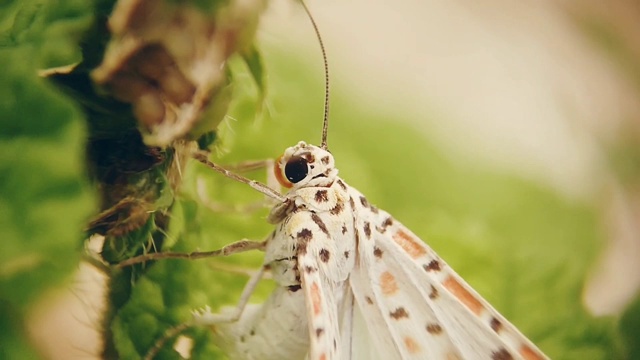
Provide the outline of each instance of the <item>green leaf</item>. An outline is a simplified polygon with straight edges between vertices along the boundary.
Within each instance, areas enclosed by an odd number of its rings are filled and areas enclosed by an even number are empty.
[[[0,301],[3,313],[11,313],[11,320],[3,321],[0,346],[11,358],[33,358],[33,352],[23,330],[22,316],[31,304],[47,290],[62,283],[76,270],[81,253],[82,228],[94,207],[94,196],[88,185],[84,164],[84,149],[86,134],[83,116],[68,98],[59,93],[48,81],[37,76],[38,66],[71,61],[77,58],[78,50],[73,40],[91,20],[90,8],[75,2],[40,2],[22,2],[20,9],[4,7],[12,15],[2,14],[2,18],[12,18],[15,26],[9,30],[11,41],[0,48],[0,68],[3,74],[0,89],[0,173],[0,236],[3,240],[0,253]]]
[[[638,297],[628,308],[622,315],[620,321],[619,326],[623,341],[626,348],[626,359],[636,359],[640,358],[640,341],[638,341],[638,334],[640,334],[640,297]]]

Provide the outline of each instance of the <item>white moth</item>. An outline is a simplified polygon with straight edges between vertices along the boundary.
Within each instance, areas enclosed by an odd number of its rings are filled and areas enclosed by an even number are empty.
[[[237,321],[223,324],[230,316],[204,312],[197,315],[198,324],[216,325],[214,332],[232,359],[303,359],[305,355],[314,360],[365,358],[398,359],[546,359],[544,354],[482,298],[420,239],[387,213],[370,204],[363,195],[339,177],[332,154],[322,148],[301,142],[286,150],[276,165],[276,175],[282,185],[291,188],[282,201],[273,208],[268,219],[277,227],[266,240],[264,267],[269,269],[279,286],[264,304],[246,307]],[[355,331],[357,323],[363,321],[366,326]],[[361,345],[369,341],[368,348]]]
[[[201,153],[195,157],[229,177],[246,183],[279,201],[271,211],[268,219],[276,228],[264,242],[265,260],[261,271],[248,282],[238,307],[219,314],[212,314],[207,310],[196,313],[195,324],[213,326],[214,337],[231,359],[301,359],[324,360],[347,359],[548,359],[540,350],[480,296],[418,237],[386,212],[371,205],[363,195],[340,178],[334,160],[326,145],[327,108],[326,103],[322,146],[318,147],[301,142],[285,150],[275,165],[276,176],[281,184],[291,190],[283,197],[264,185],[238,176],[211,163]],[[254,287],[266,270],[270,271],[278,286],[264,304],[245,306]],[[240,242],[225,254],[255,247]],[[159,342],[152,351],[156,352],[163,342]]]

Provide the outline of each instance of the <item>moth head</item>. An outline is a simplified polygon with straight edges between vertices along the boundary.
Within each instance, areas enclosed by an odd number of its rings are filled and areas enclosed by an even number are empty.
[[[284,154],[280,156],[276,162],[274,170],[276,177],[281,185],[287,188],[298,188],[314,186],[328,186],[332,184],[337,175],[338,171],[335,167],[334,158],[328,151],[316,146],[307,144],[304,142],[299,142],[298,144],[285,150]]]

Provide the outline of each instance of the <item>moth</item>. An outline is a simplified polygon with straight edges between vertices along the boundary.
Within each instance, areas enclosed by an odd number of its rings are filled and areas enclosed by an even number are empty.
[[[422,240],[388,213],[372,205],[366,197],[339,177],[334,157],[327,148],[328,98],[325,98],[325,114],[321,147],[301,142],[287,149],[275,164],[275,175],[281,185],[289,190],[284,196],[257,182],[232,173],[210,162],[201,154],[196,155],[197,159],[229,177],[243,182],[278,201],[267,218],[276,228],[260,246],[241,242],[219,252],[226,254],[252,248],[262,248],[265,252],[263,267],[247,284],[237,307],[213,315],[207,308],[196,313],[192,324],[212,326],[215,339],[232,359],[301,359],[324,360],[347,359],[547,359],[546,355],[477,293]],[[278,286],[264,304],[246,305],[250,295],[265,271],[270,271]]]

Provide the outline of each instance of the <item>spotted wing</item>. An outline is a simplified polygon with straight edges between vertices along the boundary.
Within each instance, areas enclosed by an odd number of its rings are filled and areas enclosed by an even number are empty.
[[[479,359],[546,359],[545,355],[479,295],[423,242],[408,229],[385,212],[369,205],[362,195],[353,190],[352,197],[361,196],[360,202],[355,201],[360,224],[358,251],[360,262],[356,265],[351,285],[357,298],[364,298],[359,304],[371,325],[379,327],[379,315],[377,322],[371,321],[366,308],[373,309],[373,313],[381,314],[390,331],[395,346],[402,359],[423,358],[447,359],[452,358]],[[367,277],[371,280],[369,285],[364,281]]]
[[[284,231],[295,241],[295,251],[297,258],[301,289],[304,293],[309,325],[310,348],[308,358],[312,360],[322,360],[341,359],[339,346],[343,346],[340,336],[340,310],[349,310],[342,304],[347,289],[346,279],[354,262],[344,255],[346,251],[343,245],[332,237],[338,230],[341,234],[343,224],[339,218],[332,217],[326,214],[320,215],[310,211],[301,211],[294,214],[286,222]]]
[[[381,211],[378,218],[381,225],[386,224],[386,231],[380,226],[375,233],[376,244],[388,255],[384,260],[394,274],[403,274],[419,289],[439,321],[439,325],[447,332],[450,339],[464,358],[509,359],[547,359],[545,355],[474,290],[431,249],[413,233],[400,223],[394,220],[387,214]]]
[[[378,354],[377,359],[452,359],[461,358],[460,354],[451,338],[440,324],[436,312],[425,299],[429,295],[422,292],[403,267],[408,259],[403,255],[399,263],[390,258],[386,250],[379,245],[378,232],[375,228],[378,216],[370,211],[365,200],[360,200],[358,195],[355,202],[358,215],[357,225],[358,261],[351,276],[350,285],[369,330]]]

